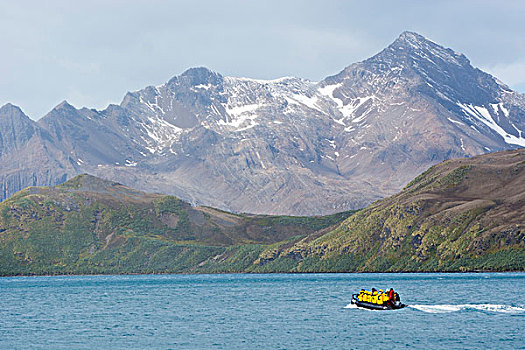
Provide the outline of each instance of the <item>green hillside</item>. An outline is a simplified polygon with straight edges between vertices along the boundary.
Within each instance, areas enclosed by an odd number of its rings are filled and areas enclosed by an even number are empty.
[[[286,244],[264,251],[257,262],[260,266],[257,271],[371,271],[494,271],[525,270],[525,149],[489,154],[469,159],[449,160],[433,167],[416,178],[399,194],[377,202],[347,219],[335,229],[324,235],[310,235],[291,244]]]
[[[305,217],[238,215],[206,207],[194,207],[174,197],[137,191],[116,183],[110,182],[88,175],[80,175],[57,187],[27,188],[0,204],[0,275],[33,274],[148,273],[230,271],[242,271],[250,266],[262,251],[272,244],[304,236],[340,222],[351,214],[345,213],[322,217]]]
[[[59,186],[26,189],[0,204],[0,275],[60,274],[187,273],[238,272],[343,272],[366,271],[525,271],[525,149],[489,154],[469,159],[449,160],[433,167],[415,179],[399,194],[377,202],[358,212],[348,212],[322,217],[306,217],[238,215],[206,207],[194,207],[174,197],[141,192],[88,175],[81,175]]]

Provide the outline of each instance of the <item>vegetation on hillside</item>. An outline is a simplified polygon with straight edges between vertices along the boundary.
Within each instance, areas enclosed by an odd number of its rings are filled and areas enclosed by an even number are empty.
[[[525,271],[525,150],[517,150],[490,154],[470,159],[449,160],[433,167],[416,178],[399,194],[378,202],[348,218],[334,230],[319,237],[306,236],[292,245],[284,245],[267,250],[260,255],[258,270],[270,271],[274,269],[301,272],[326,271],[367,271],[371,272],[428,271]]]
[[[525,271],[525,150],[490,154],[470,159],[449,160],[431,168],[412,181],[399,194],[377,202],[360,211],[342,213],[321,217],[238,215],[206,207],[194,207],[175,197],[141,192],[87,175],[81,175],[59,186],[46,188],[28,188],[0,204],[0,275],[63,274],[184,273],[266,272],[443,271]]]
[[[277,242],[307,235],[340,222],[352,213],[348,212],[322,217],[308,217],[237,215],[209,208],[195,208],[175,197],[139,192],[118,184],[106,181],[87,175],[81,175],[59,186],[47,188],[28,188],[0,204],[0,275],[123,273],[231,272],[240,272],[246,270],[266,247]]]

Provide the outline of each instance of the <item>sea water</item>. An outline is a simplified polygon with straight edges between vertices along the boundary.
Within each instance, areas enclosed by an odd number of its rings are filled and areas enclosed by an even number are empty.
[[[470,349],[525,349],[525,273],[469,273],[465,274],[255,274],[189,275],[79,276],[37,277],[0,277],[0,348],[5,349],[354,349],[377,348]],[[352,292],[373,287],[378,289],[394,287],[409,308],[392,311],[371,311],[352,307],[349,303]]]

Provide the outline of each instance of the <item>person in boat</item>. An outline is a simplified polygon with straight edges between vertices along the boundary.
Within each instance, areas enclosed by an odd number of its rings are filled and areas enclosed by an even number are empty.
[[[388,303],[392,305],[394,305],[396,300],[395,299],[395,295],[398,294],[394,292],[393,288],[390,288],[390,289],[388,293]]]
[[[372,294],[374,293],[364,290],[365,289],[361,289],[358,295],[358,301],[368,302],[372,302]]]
[[[388,293],[389,301],[393,303],[395,302],[395,293],[393,289],[394,288],[390,288],[389,292]]]
[[[369,302],[373,304],[375,304],[377,301],[377,289],[373,288],[372,289],[372,294],[369,299]]]
[[[386,295],[384,294],[382,289],[381,288],[378,292],[377,300],[377,304],[382,305],[386,301],[385,298]]]

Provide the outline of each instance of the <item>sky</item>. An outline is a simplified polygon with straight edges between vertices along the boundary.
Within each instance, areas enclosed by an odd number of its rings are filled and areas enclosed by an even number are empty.
[[[75,106],[103,109],[110,103],[119,103],[127,91],[135,91],[150,85],[160,85],[191,67],[204,66],[224,75],[262,79],[273,79],[284,76],[296,76],[316,81],[337,73],[350,64],[366,59],[386,47],[405,30],[415,31],[440,44],[465,54],[474,66],[492,74],[517,91],[525,93],[525,1],[442,0],[438,1],[357,1],[225,0],[163,1],[159,0],[91,1],[0,0],[0,106],[8,102],[19,106],[32,119],[38,120],[64,99]]]

